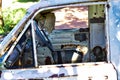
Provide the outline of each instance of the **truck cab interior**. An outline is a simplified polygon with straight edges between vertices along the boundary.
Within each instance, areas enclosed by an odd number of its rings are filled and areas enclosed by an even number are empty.
[[[36,13],[30,23],[30,24],[26,23],[27,28],[22,33],[18,34],[20,35],[18,42],[15,46],[14,49],[9,48],[6,54],[9,53],[11,54],[5,59],[5,67],[9,69],[14,68],[24,68],[37,67],[41,65],[49,65],[64,64],[81,63],[100,62],[107,62],[108,60],[106,42],[107,44],[106,31],[106,24],[105,26],[106,20],[106,9],[104,4],[99,4],[95,5],[84,5],[86,6],[73,5],[67,6],[69,5],[63,6],[55,7]]]

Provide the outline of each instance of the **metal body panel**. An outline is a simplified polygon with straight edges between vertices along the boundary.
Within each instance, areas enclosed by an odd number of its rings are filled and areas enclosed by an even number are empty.
[[[8,47],[11,42],[15,41],[17,37],[21,31],[24,27],[25,25],[29,20],[30,19],[35,17],[36,16],[35,14],[40,8],[40,11],[44,10],[45,9],[43,8],[52,7],[66,5],[71,5],[77,3],[89,3],[84,5],[91,5],[90,1],[91,2],[98,2],[98,1],[102,2],[106,2],[106,0],[76,0],[64,1],[66,0],[59,1],[53,0],[55,1],[51,0],[48,0],[50,1],[44,0],[46,1],[41,1],[38,3],[30,7],[27,11],[26,15],[24,17],[15,27],[8,35],[8,37],[7,35],[1,43],[0,46],[0,56],[3,56],[6,49],[6,47]],[[102,3],[100,4],[104,4],[106,3]],[[42,7],[43,9],[41,9]]]
[[[69,64],[53,65],[49,65],[39,66],[39,68],[35,68],[29,69],[30,68],[22,69],[14,69],[2,70],[0,79],[2,80],[11,79],[42,79],[49,80],[53,79],[68,80],[89,80],[87,79],[92,80],[90,79],[97,80],[117,80],[117,78],[120,79],[120,43],[119,45],[120,41],[120,17],[119,12],[120,14],[120,9],[119,7],[120,1],[116,0],[108,0],[112,2],[110,2],[110,9],[108,5],[107,7],[109,10],[108,15],[110,15],[106,17],[109,22],[106,22],[108,26],[106,26],[107,34],[107,40],[110,40],[110,43],[107,44],[110,46],[107,46],[110,53],[108,53],[110,58],[110,62],[112,62],[112,64],[110,63],[90,63],[92,62],[87,63]],[[28,9],[27,13],[25,16],[19,23],[8,35],[2,42],[0,45],[0,56],[4,55],[4,50],[5,52],[6,47],[8,47],[10,43],[16,41],[18,36],[20,33],[24,28],[25,24],[27,24],[30,19],[32,20],[37,14],[37,12],[40,13],[38,12],[45,10],[47,7],[49,10],[49,7],[55,7],[65,5],[70,5],[78,3],[89,3],[89,5],[93,4],[90,2],[96,2],[100,1],[104,2],[107,0],[69,0],[71,1],[65,0],[60,0],[62,1],[54,0],[55,1],[51,0],[47,1],[48,0],[44,0]],[[101,43],[97,42],[100,45],[106,44],[103,42],[104,38]],[[100,34],[100,37],[104,35],[102,34]],[[92,44],[96,45],[98,44],[94,43]],[[97,25],[93,25],[93,27],[95,26]],[[34,39],[34,43],[35,45],[35,41]],[[35,46],[34,44],[34,48],[35,50]],[[37,66],[37,62],[36,65],[34,66]],[[116,72],[117,69],[117,74]],[[101,27],[101,24],[100,25]],[[34,33],[33,34],[34,36]],[[36,55],[36,52],[35,53]]]
[[[98,2],[107,1],[105,0],[59,0],[61,1],[53,0],[41,0],[40,2],[35,5],[32,6],[27,10],[31,12],[40,8],[49,7],[54,6],[58,5],[57,6],[61,5],[65,5],[69,4],[70,6],[70,4],[81,3],[85,3],[89,2],[88,3],[92,2],[96,2],[100,1]],[[36,7],[37,5],[37,9]]]
[[[88,63],[74,64],[52,65],[43,66],[39,66],[39,68],[25,69],[9,70],[2,70],[1,74],[1,78],[0,79],[4,80],[9,79],[15,80],[16,79],[36,79],[53,80],[55,79],[60,80],[87,80],[91,79],[94,80],[117,80],[117,77],[115,69],[114,69],[112,64],[104,63],[105,62],[101,63]]]
[[[88,17],[89,21],[90,35],[90,47],[91,51],[95,46],[102,46],[100,47],[105,48],[105,24],[104,26],[105,22],[105,17],[106,13],[103,11],[105,11],[105,7],[104,6],[106,5],[102,4],[97,4],[99,5],[93,5],[89,6],[88,11],[89,19]]]
[[[105,46],[105,38],[104,25],[103,23],[91,23],[90,26],[91,26],[90,31],[91,35],[90,36],[90,45],[91,43],[90,48],[92,49],[96,46],[101,46],[103,49]]]
[[[120,80],[120,1],[118,0],[110,0],[109,13],[109,18],[108,16],[109,21],[108,24],[109,38],[110,42],[108,48],[109,46],[110,53],[109,58],[110,56],[110,60],[114,65],[117,70],[118,74],[118,80]]]

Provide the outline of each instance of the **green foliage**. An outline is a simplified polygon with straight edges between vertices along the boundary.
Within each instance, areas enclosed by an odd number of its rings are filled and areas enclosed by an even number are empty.
[[[13,10],[12,10],[9,8],[7,8],[7,9],[3,11],[3,12],[4,26],[2,27],[0,27],[0,34],[3,33],[8,33],[18,22],[22,19],[26,12],[26,9],[22,8],[17,9]]]
[[[16,0],[19,2],[36,2],[40,0],[38,0]]]

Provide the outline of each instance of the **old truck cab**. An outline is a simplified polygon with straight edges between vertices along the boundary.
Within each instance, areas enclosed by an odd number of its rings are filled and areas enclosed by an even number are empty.
[[[0,45],[0,79],[3,80],[12,79],[10,80],[25,79],[32,80],[36,79],[45,80],[73,80],[120,80],[120,13],[120,5],[119,7],[120,1],[118,0],[59,0],[42,0],[34,5],[30,7],[25,15],[21,20],[3,40]]]

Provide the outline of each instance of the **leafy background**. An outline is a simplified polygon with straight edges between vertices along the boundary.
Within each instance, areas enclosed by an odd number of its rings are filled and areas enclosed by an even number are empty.
[[[0,26],[0,34],[3,34],[1,35],[9,33],[11,30],[11,28],[12,30],[14,26],[22,19],[25,14],[27,9],[32,5],[38,2],[40,0],[2,0],[2,14],[4,22],[4,26]]]

